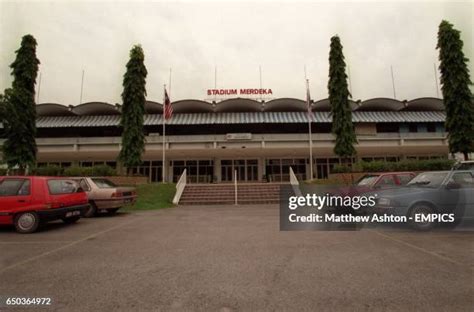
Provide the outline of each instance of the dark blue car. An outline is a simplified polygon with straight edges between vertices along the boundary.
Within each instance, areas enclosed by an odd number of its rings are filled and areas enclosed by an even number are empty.
[[[415,228],[419,230],[428,230],[432,228],[440,222],[453,224],[454,225],[465,219],[474,219],[474,170],[452,170],[448,171],[427,172],[421,173],[413,179],[404,187],[378,191],[376,196],[378,197],[375,211],[380,214],[390,214],[400,216],[406,216],[409,223]]]

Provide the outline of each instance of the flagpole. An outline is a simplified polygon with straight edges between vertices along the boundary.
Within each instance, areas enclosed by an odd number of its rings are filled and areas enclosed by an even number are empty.
[[[394,99],[396,99],[396,92],[395,87],[394,76],[393,67],[392,65],[390,66],[391,74],[392,83],[393,91]]]
[[[80,95],[80,99],[79,104],[82,104],[83,91],[84,75],[84,70],[82,70],[81,86]]]
[[[162,183],[165,183],[166,181],[166,170],[165,151],[165,143],[166,145],[165,136],[165,118],[166,100],[165,96],[166,92],[166,83],[164,86],[163,103],[162,122],[163,137],[162,150]]]
[[[311,102],[309,88],[309,81],[310,80],[306,79],[307,96],[308,114],[307,112],[308,118],[308,123],[309,143],[310,165],[310,180],[312,180],[314,176],[313,173],[313,159],[312,142],[312,138],[311,119],[312,119]]]

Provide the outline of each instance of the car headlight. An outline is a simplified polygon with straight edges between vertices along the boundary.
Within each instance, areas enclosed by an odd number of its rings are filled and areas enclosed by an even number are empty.
[[[391,200],[387,198],[379,198],[377,203],[379,204],[377,205],[384,206],[390,206],[391,202]]]

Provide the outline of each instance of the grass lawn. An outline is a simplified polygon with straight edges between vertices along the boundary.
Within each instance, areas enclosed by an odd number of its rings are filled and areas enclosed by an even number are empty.
[[[122,211],[127,211],[129,212],[141,210],[152,210],[159,209],[168,208],[173,206],[172,201],[175,194],[176,189],[175,184],[171,183],[161,184],[163,183],[154,183],[150,184],[141,185],[137,186],[137,194],[138,196],[135,205],[128,205],[123,207]]]

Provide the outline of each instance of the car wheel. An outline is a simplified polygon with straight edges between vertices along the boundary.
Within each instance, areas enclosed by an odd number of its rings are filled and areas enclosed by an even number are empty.
[[[34,212],[23,212],[25,213],[20,213],[15,216],[14,221],[14,225],[17,232],[23,234],[32,233],[36,231],[38,229],[40,222],[38,214]]]
[[[415,216],[418,215],[427,215],[432,214],[436,211],[430,206],[425,204],[420,204],[415,206],[411,209],[409,217],[411,227],[415,229],[421,231],[426,231],[430,230],[435,227],[436,223],[432,221],[419,222],[415,222]]]
[[[84,216],[84,217],[88,218],[93,217],[97,214],[97,207],[93,201],[92,201],[90,202],[89,203],[89,208],[85,211]]]
[[[62,221],[67,224],[71,224],[77,222],[80,218],[80,216],[72,216],[74,217],[62,218]]]
[[[117,212],[119,209],[120,208],[116,208],[112,209],[107,209],[107,213],[111,215],[117,213]]]

